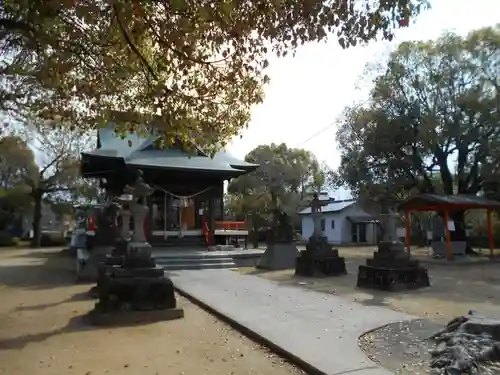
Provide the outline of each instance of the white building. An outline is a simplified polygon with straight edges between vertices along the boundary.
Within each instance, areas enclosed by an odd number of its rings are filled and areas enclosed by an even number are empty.
[[[339,200],[322,207],[321,218],[321,227],[322,231],[330,243],[335,244],[358,245],[368,245],[377,244],[378,240],[381,236],[381,231],[378,223],[376,219],[361,209],[355,200]],[[313,233],[314,226],[311,214],[311,208],[309,207],[300,212],[302,227],[302,239],[306,242]]]

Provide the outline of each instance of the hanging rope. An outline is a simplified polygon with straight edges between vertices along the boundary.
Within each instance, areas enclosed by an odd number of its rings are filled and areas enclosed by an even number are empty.
[[[202,194],[214,188],[214,186],[204,189],[191,195],[185,196],[178,195],[168,191],[156,185],[153,185],[154,188],[161,191],[165,193],[178,199],[190,199]]]
[[[193,194],[184,196],[182,195],[178,195],[164,189],[157,185],[152,185],[156,190],[160,190],[161,191],[165,194],[167,194],[173,197],[185,202],[214,188],[216,186],[212,186],[197,192]],[[104,171],[97,173],[93,173],[93,175],[100,174],[107,174],[113,171],[109,170],[111,171]],[[86,174],[81,174],[84,175]]]

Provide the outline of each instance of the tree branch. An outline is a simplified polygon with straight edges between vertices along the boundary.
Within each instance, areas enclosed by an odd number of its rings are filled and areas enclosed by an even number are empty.
[[[128,45],[131,49],[139,58],[143,63],[147,70],[153,77],[157,82],[159,79],[156,73],[151,65],[140,51],[132,40],[126,28],[122,22],[118,8],[116,2],[113,5],[114,13],[120,29],[124,38]]]

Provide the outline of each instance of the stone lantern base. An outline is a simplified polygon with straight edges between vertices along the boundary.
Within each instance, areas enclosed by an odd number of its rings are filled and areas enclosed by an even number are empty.
[[[357,284],[359,288],[376,289],[390,291],[395,291],[413,289],[430,286],[429,276],[426,268],[420,266],[419,261],[411,258],[410,254],[406,251],[403,243],[396,241],[382,241],[379,245],[378,251],[374,252],[374,258],[366,260],[366,265],[359,266]]]
[[[295,260],[299,253],[299,252],[294,242],[272,242],[268,244],[266,250],[259,262],[256,268],[260,269],[275,270],[280,270],[293,268],[295,264]]]
[[[337,249],[333,249],[332,245],[330,245],[325,237],[310,237],[306,246],[306,250],[301,252],[299,256],[296,258],[295,275],[309,277],[333,276],[344,275],[347,273],[344,257],[339,257]]]
[[[149,244],[139,243],[122,243],[120,249],[116,248],[113,252],[100,267],[96,295],[98,301],[90,314],[91,320],[94,324],[111,324],[145,322],[182,318],[184,314],[182,309],[178,308],[173,284],[170,278],[166,277],[163,268],[156,265],[154,260],[151,256],[151,248]]]

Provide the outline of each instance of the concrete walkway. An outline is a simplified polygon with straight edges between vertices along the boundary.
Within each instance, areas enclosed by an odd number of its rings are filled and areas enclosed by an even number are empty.
[[[412,316],[381,307],[368,307],[337,296],[306,290],[296,287],[282,286],[275,282],[254,276],[241,274],[228,270],[201,270],[199,271],[178,271],[170,275],[176,287],[182,292],[188,295],[268,342],[273,347],[307,365],[315,372],[330,375],[348,374],[363,375],[388,375],[392,373],[371,362],[359,348],[357,342],[359,336],[365,332],[391,322],[414,319]]]

